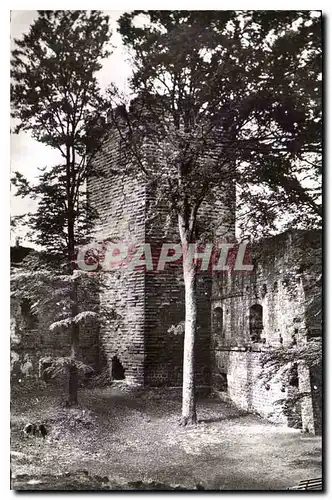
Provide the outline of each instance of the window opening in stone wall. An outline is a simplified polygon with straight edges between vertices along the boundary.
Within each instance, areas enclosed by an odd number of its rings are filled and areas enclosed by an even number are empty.
[[[216,307],[214,310],[213,316],[213,320],[215,333],[219,334],[222,337],[224,337],[223,318],[223,309],[220,307]]]
[[[115,380],[124,380],[125,378],[125,370],[118,357],[116,356],[115,355],[112,359],[112,379]]]
[[[250,333],[250,337],[253,342],[258,342],[262,339],[261,338],[263,327],[263,310],[262,306],[258,304],[254,304],[254,305],[250,307],[249,326]]]

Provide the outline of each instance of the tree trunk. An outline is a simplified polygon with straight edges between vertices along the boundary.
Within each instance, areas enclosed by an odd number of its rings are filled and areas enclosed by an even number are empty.
[[[79,325],[75,323],[72,323],[71,332],[71,357],[72,363],[69,370],[69,375],[68,390],[69,394],[68,403],[71,407],[78,404],[78,388],[79,376],[77,367],[75,363],[78,357],[79,341]],[[69,268],[72,275],[74,274],[75,244],[74,223],[74,208],[69,200],[68,207],[68,250]],[[71,317],[73,318],[79,313],[78,304],[77,282],[73,280],[71,291]]]
[[[71,406],[76,406],[78,403],[78,371],[76,365],[74,365],[74,364],[70,366],[69,373],[69,379],[68,388],[69,392],[68,405]]]
[[[184,345],[183,370],[182,410],[181,425],[193,424],[197,423],[196,409],[195,392],[194,353],[197,319],[196,286],[196,271],[193,262],[186,262],[183,257],[183,268],[185,291],[185,322]]]
[[[186,258],[186,250],[191,239],[190,235],[187,231],[188,224],[184,217],[179,216],[179,227],[183,251],[183,274],[185,293],[185,324],[184,335],[183,358],[183,373],[182,396],[182,410],[181,425],[194,425],[197,423],[195,393],[195,341],[197,321],[196,284],[196,271],[194,263],[189,259]]]
[[[73,323],[71,333],[71,357],[72,363],[70,367],[69,374],[69,397],[68,402],[70,406],[78,405],[78,388],[79,376],[77,367],[75,363],[78,357],[79,339],[79,326],[75,323]],[[77,314],[77,287],[76,283],[73,283],[73,296],[75,293],[76,299],[73,305],[72,312],[72,318]]]
[[[70,406],[77,405],[78,401],[78,386],[79,376],[77,367],[75,363],[78,357],[79,343],[79,324],[73,323],[71,327],[71,357],[72,363],[69,370],[69,381],[68,385],[69,395],[68,403]],[[75,280],[72,284],[71,296],[72,304],[71,315],[73,319],[78,313],[77,284]]]

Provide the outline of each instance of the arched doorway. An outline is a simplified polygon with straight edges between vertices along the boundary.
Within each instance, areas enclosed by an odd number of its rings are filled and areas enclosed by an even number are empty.
[[[125,378],[125,370],[122,364],[117,356],[114,356],[112,359],[112,379],[115,380],[124,380]]]

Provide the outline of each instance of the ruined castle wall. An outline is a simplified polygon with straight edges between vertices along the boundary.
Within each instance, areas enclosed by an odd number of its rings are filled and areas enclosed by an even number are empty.
[[[155,386],[162,385],[181,386],[182,382],[183,348],[184,333],[183,324],[185,317],[185,296],[182,265],[182,259],[166,264],[164,270],[156,270],[163,242],[178,244],[180,240],[176,218],[169,220],[167,207],[158,201],[157,206],[153,190],[150,189],[146,223],[146,240],[151,244],[154,270],[146,272],[145,303],[145,344],[146,348],[145,371],[145,384]],[[199,317],[198,321],[200,334],[196,344],[196,364],[195,369],[197,385],[209,385],[209,372],[210,304],[209,300],[210,294],[209,286],[201,276],[197,281]],[[150,220],[149,214],[156,215]]]
[[[166,264],[165,270],[158,272],[156,268],[162,243],[179,242],[177,220],[169,220],[168,210],[159,197],[156,205],[155,187],[145,184],[138,171],[131,171],[121,147],[121,139],[112,132],[95,162],[95,169],[103,173],[103,177],[92,177],[88,182],[89,201],[99,214],[95,232],[97,239],[112,238],[116,240],[151,244],[153,257],[154,269],[137,272],[120,271],[104,273],[104,286],[100,296],[101,307],[109,310],[110,318],[101,329],[101,342],[105,359],[110,367],[113,356],[117,355],[126,370],[126,376],[132,380],[149,385],[182,385],[183,331],[174,328],[184,320],[184,288],[181,260],[174,265]],[[211,276],[205,272],[198,278],[198,318],[199,326],[196,347],[196,385],[211,385],[210,323],[211,319]],[[199,221],[204,230],[211,229],[206,237],[208,242],[215,242],[216,233],[223,241],[227,234],[234,236],[235,190],[227,189],[224,196],[217,192],[214,200],[203,204],[199,212]]]
[[[221,398],[233,402],[240,408],[246,411],[257,413],[278,423],[287,423],[287,418],[281,412],[277,412],[273,402],[285,398],[285,393],[282,392],[280,384],[276,383],[265,384],[261,379],[261,367],[260,360],[261,352],[249,352],[240,347],[235,347],[230,349],[217,351],[215,354],[215,370],[214,389]],[[227,377],[227,390],[220,384],[220,374],[225,374]]]
[[[139,175],[128,168],[125,157],[125,153],[121,148],[121,139],[114,133],[108,137],[101,152],[94,162],[95,169],[103,175],[90,178],[88,182],[89,201],[98,214],[98,218],[95,228],[95,236],[98,241],[106,241],[123,242],[126,246],[131,243],[143,243],[145,239],[145,186]],[[101,271],[102,281],[102,288],[99,295],[100,299],[100,306],[105,319],[100,329],[100,353],[112,376],[112,359],[116,356],[124,367],[126,380],[137,383],[143,383],[144,365],[144,314],[145,302],[144,298],[145,282],[145,276],[144,271],[130,271],[126,269],[116,269],[107,271]]]
[[[296,238],[290,233],[284,233],[267,241],[263,247],[253,249],[254,272],[241,274],[236,272],[225,274],[214,282],[212,321],[212,356],[213,360],[212,385],[221,393],[242,408],[257,412],[265,416],[274,413],[274,417],[283,422],[286,418],[277,412],[273,402],[285,398],[286,394],[280,383],[272,382],[266,386],[260,382],[262,368],[259,360],[262,352],[270,346],[290,345],[294,342],[304,342],[308,331],[308,318],[306,312],[307,297],[304,285],[308,279],[302,268],[302,262],[308,255],[301,237]],[[252,341],[250,329],[250,308],[257,304],[262,307],[262,328],[260,341]],[[299,371],[299,390],[308,386],[308,372],[302,367]],[[309,407],[301,412],[312,416],[313,410]],[[217,317],[218,308],[222,313],[222,321]],[[308,422],[309,417],[302,417]],[[225,382],[225,375],[227,379],[227,388]],[[306,427],[313,426],[306,423]]]
[[[157,262],[161,247],[163,242],[172,243],[180,243],[178,220],[173,217],[170,221],[168,210],[159,200],[157,205],[154,196],[154,192],[150,188],[148,195],[146,226],[146,241],[151,243],[156,252],[152,251],[154,262],[154,271],[146,272],[145,291],[145,343],[146,349],[145,372],[145,382],[149,385],[166,385],[178,386],[182,385],[183,343],[184,332],[181,328],[172,328],[185,321],[184,290],[182,260],[166,264],[164,271],[156,271]],[[198,272],[196,287],[197,291],[198,323],[197,339],[195,345],[195,378],[197,386],[211,387],[211,304],[212,282],[211,270]],[[234,209],[235,195],[230,188],[224,197],[221,192],[216,193],[214,202],[204,202],[198,212],[198,228],[205,232],[203,240],[208,243],[214,243],[218,238],[224,241],[226,237],[235,235]]]

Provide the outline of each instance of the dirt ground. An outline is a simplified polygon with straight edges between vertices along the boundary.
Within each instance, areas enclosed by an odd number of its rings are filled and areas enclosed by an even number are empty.
[[[321,437],[302,434],[298,431],[274,425],[256,416],[246,414],[231,406],[211,398],[201,399],[198,403],[198,426],[184,429],[178,425],[181,405],[180,398],[170,391],[126,392],[118,386],[102,389],[85,389],[80,391],[80,409],[64,408],[63,399],[56,391],[52,394],[28,394],[12,395],[11,422],[11,464],[13,489],[159,489],[167,488],[245,490],[279,490],[294,486],[302,479],[321,477]],[[25,425],[31,422],[44,422],[48,431],[47,437],[26,437],[22,431]]]

